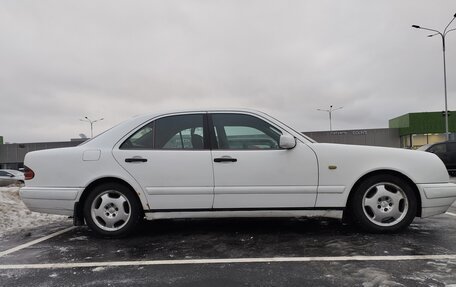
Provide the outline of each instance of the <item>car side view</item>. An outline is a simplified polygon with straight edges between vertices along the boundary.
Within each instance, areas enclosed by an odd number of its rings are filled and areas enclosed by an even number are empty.
[[[249,110],[196,110],[146,115],[133,118],[76,147],[46,150],[27,153],[25,160],[26,185],[19,193],[29,210],[73,216],[75,225],[87,224],[98,235],[114,237],[124,236],[132,232],[142,219],[221,217],[291,217],[319,213],[326,215],[331,212],[341,217],[351,218],[356,225],[369,232],[395,232],[407,227],[415,217],[426,217],[444,213],[456,199],[456,185],[449,182],[449,176],[441,160],[432,153],[390,148],[317,143],[267,114]]]

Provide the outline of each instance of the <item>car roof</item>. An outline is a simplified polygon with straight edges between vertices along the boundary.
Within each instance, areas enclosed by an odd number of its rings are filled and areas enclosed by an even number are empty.
[[[134,116],[134,118],[139,117],[146,117],[151,118],[168,114],[190,113],[221,112],[242,112],[266,115],[265,113],[258,110],[246,108],[201,108],[199,109],[175,109],[161,110],[151,113],[147,113],[141,114]]]

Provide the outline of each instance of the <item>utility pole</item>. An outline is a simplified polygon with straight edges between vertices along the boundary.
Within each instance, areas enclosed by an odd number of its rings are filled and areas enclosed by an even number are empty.
[[[344,107],[333,108],[333,105],[330,105],[329,109],[317,109],[318,111],[327,112],[328,112],[329,116],[329,131],[332,132],[332,112],[334,112],[334,111],[342,109]]]
[[[446,65],[446,51],[445,40],[446,36],[449,32],[454,31],[456,30],[456,28],[450,29],[448,31],[448,28],[452,22],[456,19],[456,15],[455,13],[452,19],[447,25],[443,31],[443,32],[433,29],[422,27],[418,25],[412,25],[413,28],[425,30],[430,31],[435,33],[433,34],[428,35],[428,37],[432,37],[438,35],[440,35],[442,40],[443,62],[444,87],[445,107],[445,131],[446,139],[448,142],[449,138],[448,115],[447,93],[447,86]]]
[[[92,120],[94,121],[90,120],[86,115],[84,118],[85,119],[80,119],[80,121],[84,121],[89,123],[90,124],[91,132],[91,138],[93,138],[93,124],[96,122],[104,120],[104,118],[96,119],[98,120]]]

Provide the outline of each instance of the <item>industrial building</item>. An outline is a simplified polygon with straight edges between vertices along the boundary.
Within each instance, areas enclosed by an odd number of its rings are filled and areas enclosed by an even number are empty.
[[[389,128],[395,128],[399,129],[400,147],[415,149],[423,145],[433,143],[444,141],[446,140],[445,133],[445,121],[444,112],[422,112],[420,113],[409,113],[389,120]],[[456,124],[456,114],[451,116],[452,112],[449,110],[448,127],[450,135],[450,140],[455,140]]]

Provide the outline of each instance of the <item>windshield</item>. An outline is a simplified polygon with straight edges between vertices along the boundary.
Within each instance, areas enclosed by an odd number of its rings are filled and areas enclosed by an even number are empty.
[[[292,130],[296,133],[301,135],[302,136],[310,142],[313,143],[318,143],[315,140],[309,137],[303,133],[301,132],[296,131],[296,130],[279,120],[270,115],[267,115],[271,118],[285,126]]]
[[[431,145],[432,144],[427,144],[425,145],[424,145],[417,149],[417,150],[426,151]]]

